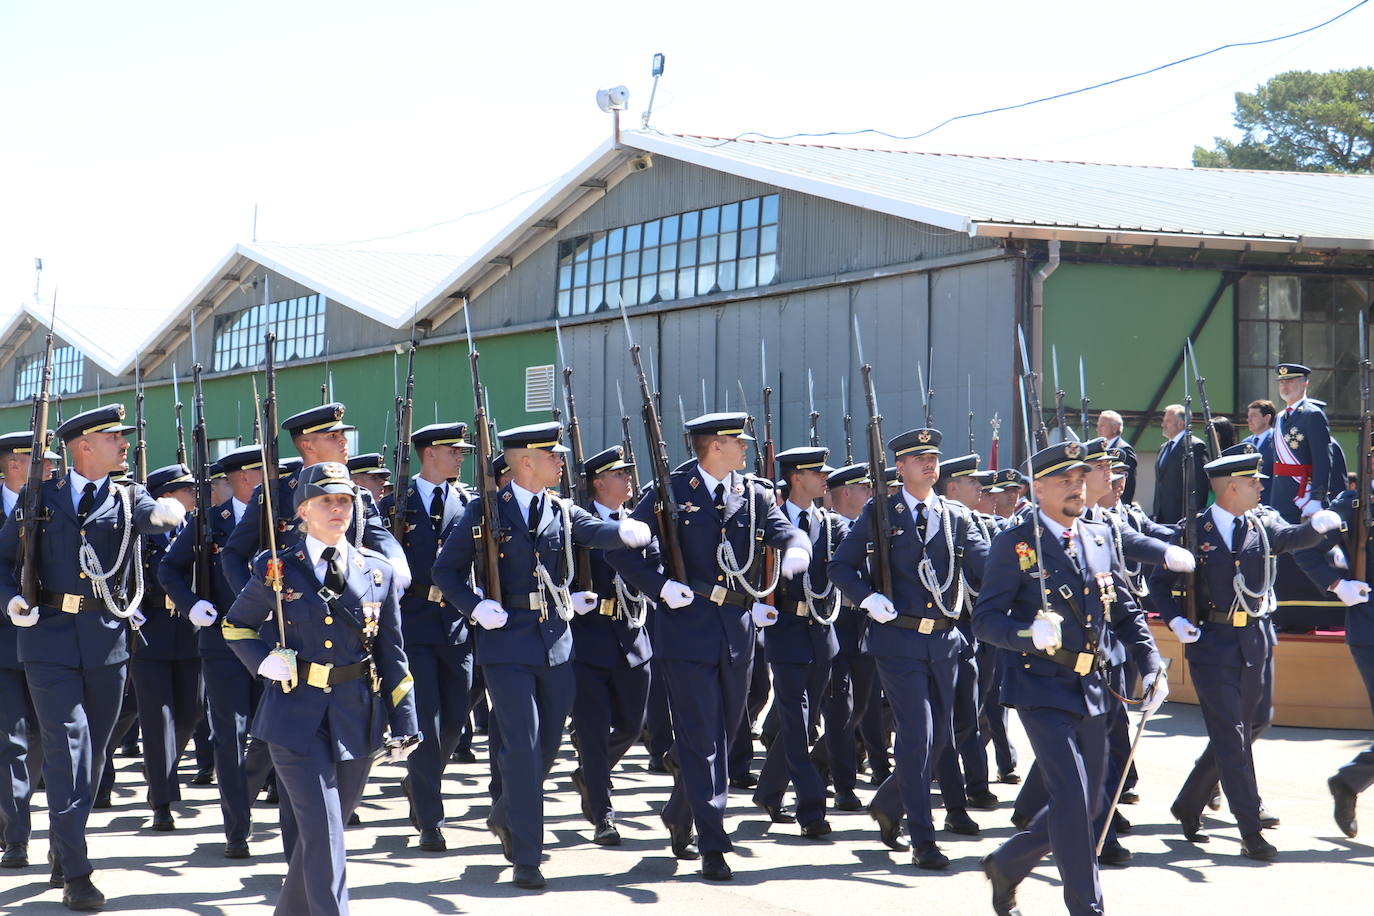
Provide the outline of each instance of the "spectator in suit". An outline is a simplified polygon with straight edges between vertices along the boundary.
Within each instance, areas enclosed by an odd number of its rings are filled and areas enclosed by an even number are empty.
[[[1206,445],[1184,427],[1184,408],[1176,403],[1165,407],[1160,428],[1166,440],[1157,457],[1153,518],[1161,524],[1174,524],[1184,516],[1184,485],[1183,462],[1185,451],[1190,452],[1194,465],[1192,478],[1193,484],[1189,500],[1189,513],[1200,511],[1205,501],[1205,481]]]
[[[1107,439],[1107,448],[1119,450],[1127,466],[1125,471],[1126,477],[1122,500],[1126,505],[1130,505],[1134,499],[1137,477],[1138,458],[1134,449],[1121,435],[1124,423],[1121,413],[1113,410],[1104,410],[1099,415],[1096,429],[1097,435]]]
[[[1274,453],[1272,437],[1273,426],[1277,410],[1272,401],[1265,399],[1256,399],[1249,404],[1247,410],[1247,425],[1251,434],[1243,441],[1253,445],[1262,457],[1262,473],[1266,475],[1263,482],[1262,504],[1269,504],[1272,481]]]

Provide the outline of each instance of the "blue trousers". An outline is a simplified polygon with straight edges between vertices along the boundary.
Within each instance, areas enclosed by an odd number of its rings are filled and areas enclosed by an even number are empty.
[[[93,869],[87,854],[85,828],[92,807],[99,767],[104,760],[120,707],[126,673],[125,664],[86,668],[34,662],[25,664],[25,672],[40,727],[45,758],[43,771],[49,809],[49,844],[68,879],[89,874]]]
[[[514,864],[538,867],[542,858],[544,781],[557,756],[575,690],[575,680],[570,662],[557,665],[483,665],[494,720],[500,728],[500,745],[497,756],[503,792],[492,806],[489,822],[510,830]]]
[[[473,679],[473,661],[470,642],[459,646],[436,645],[406,645],[407,655],[414,684],[416,708],[420,727],[426,739],[417,746],[406,762],[415,816],[420,829],[440,828],[444,822],[442,783],[443,773],[460,739],[462,727],[470,712],[469,701]]]
[[[131,678],[126,678],[125,687],[123,692],[111,738],[107,744],[103,770],[99,779],[97,797],[110,795],[113,790],[116,774],[113,757],[117,747],[131,745],[136,747],[139,733],[137,701]]]
[[[1348,763],[1340,768],[1337,774],[1340,779],[1352,792],[1359,793],[1374,784],[1374,745],[1372,745]],[[1364,681],[1371,705],[1374,709],[1374,646],[1363,646],[1351,645],[1349,647],[1358,669]]]
[[[200,683],[201,659],[149,660],[135,656],[130,665],[130,674],[138,701],[139,724],[143,739],[143,756],[148,786],[148,802],[155,808],[181,800],[180,784],[176,777],[178,763],[202,715]]]
[[[754,795],[755,802],[767,805],[781,805],[789,780],[795,790],[797,822],[803,826],[826,817],[826,794],[825,785],[811,759],[809,751],[809,733],[818,721],[830,674],[829,661],[806,664],[776,663],[770,664],[774,694],[773,709],[778,713],[779,731],[769,747]]]
[[[942,790],[945,786],[958,787],[951,797],[945,797],[945,807],[966,807],[966,791],[987,791],[989,782],[987,760],[978,725],[978,701],[979,679],[978,663],[971,653],[966,657],[957,658],[951,739],[940,753],[939,768]]]
[[[979,692],[979,725],[980,739],[986,742],[990,741],[993,747],[995,764],[1000,775],[1014,772],[1017,766],[1017,753],[1007,734],[1009,711],[1000,701],[1000,657],[998,647],[981,642],[977,649]]]
[[[262,681],[251,674],[236,656],[210,656],[202,659],[202,671],[207,700],[217,786],[219,791],[226,840],[230,842],[248,841],[252,830],[251,804],[271,771],[270,751],[264,742],[249,738],[249,729],[255,709],[264,689]]]
[[[660,667],[651,663],[648,667],[650,671],[650,680],[646,711],[646,748],[651,755],[661,756],[671,747],[673,739],[671,719],[666,685]]]
[[[878,656],[876,660],[878,673],[892,709],[895,729],[893,774],[881,785],[871,804],[897,818],[905,811],[912,844],[933,842],[935,837],[930,800],[930,785],[937,754],[951,740],[956,660],[936,661],[893,656]],[[948,786],[942,777],[941,788],[946,808],[966,807],[962,782]]]
[[[757,717],[767,703],[770,690],[769,673],[762,641],[756,634],[753,658],[749,662],[748,686],[743,715],[738,722],[731,744],[728,760],[729,778],[742,778],[750,775],[754,749],[752,726]]]
[[[1102,790],[1107,752],[1105,716],[1087,716],[1047,707],[1019,708],[1020,720],[1028,736],[1051,799],[1033,819],[1026,830],[1016,834],[991,854],[994,864],[1013,882],[1021,882],[1049,851],[1060,874],[1066,907],[1070,914],[1099,914],[1104,912],[1095,851],[1097,836],[1094,826],[1100,814],[1104,795]]]
[[[341,916],[350,912],[345,870],[346,851],[344,837],[345,824],[360,802],[372,764],[371,757],[337,762],[333,755],[333,740],[326,729],[321,729],[307,754],[274,745],[269,748],[281,791],[283,811],[289,805],[299,833],[287,850],[288,869],[274,912],[278,916]]]
[[[623,659],[617,668],[606,668],[572,661],[576,684],[573,712],[577,738],[577,755],[595,825],[613,813],[610,795],[611,772],[623,756],[639,738],[644,726],[651,674],[651,662],[632,668]]]
[[[30,801],[43,758],[37,722],[23,670],[18,668],[0,668],[0,837],[5,844],[28,843],[31,835]]]
[[[835,791],[853,791],[857,781],[857,747],[856,736],[870,702],[876,702],[877,667],[871,656],[856,650],[852,652],[841,651],[832,662],[830,682],[824,705],[825,733],[822,740]]]
[[[1185,813],[1200,815],[1219,778],[1230,808],[1242,836],[1260,831],[1259,812],[1261,802],[1252,753],[1253,739],[1270,723],[1272,702],[1272,658],[1266,666],[1238,667],[1189,663],[1189,669],[1210,740],[1177,795],[1176,804]]]
[[[723,639],[716,662],[701,662],[659,657],[653,663],[663,671],[668,692],[674,731],[673,751],[681,771],[661,815],[666,823],[675,827],[688,827],[695,823],[700,852],[730,852],[734,848],[723,824],[728,792],[727,762],[732,744],[745,714],[752,658],[732,662]]]

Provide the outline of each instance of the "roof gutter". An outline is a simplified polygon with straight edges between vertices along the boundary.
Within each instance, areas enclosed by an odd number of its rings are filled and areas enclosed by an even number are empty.
[[[1035,372],[1041,374],[1043,358],[1042,350],[1043,332],[1044,288],[1046,280],[1060,267],[1060,240],[1054,239],[1049,242],[1049,258],[1035,273],[1032,279],[1031,302],[1032,352]]]

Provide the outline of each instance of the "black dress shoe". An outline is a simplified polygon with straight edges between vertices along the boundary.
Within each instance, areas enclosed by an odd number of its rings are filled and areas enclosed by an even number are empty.
[[[702,855],[702,864],[701,871],[702,877],[709,881],[728,881],[732,879],[733,873],[722,852],[707,852]]]
[[[891,776],[891,771],[889,767],[875,767],[871,769],[870,778],[870,785],[876,786],[880,786]]]
[[[1130,821],[1118,810],[1113,813],[1113,827],[1116,833],[1122,835],[1130,835],[1133,829]]]
[[[895,851],[904,851],[910,848],[901,838],[900,833],[901,822],[899,817],[895,819],[870,804],[867,809],[870,816],[877,822],[881,841],[889,848]]]
[[[754,788],[758,785],[757,778],[750,774],[746,774],[743,776],[729,779],[729,787],[741,790],[749,790]]]
[[[837,791],[833,805],[837,810],[850,812],[863,810],[863,804],[855,792],[851,789]]]
[[[416,814],[414,806],[411,785],[409,775],[403,777],[400,783],[400,789],[407,802],[408,810],[408,820],[410,824],[417,832],[421,830]]]
[[[998,916],[1019,916],[1020,912],[1016,903],[1016,892],[1018,884],[1005,875],[997,866],[990,855],[982,858],[980,864],[991,884],[993,911]]]
[[[571,781],[580,798],[581,813],[587,821],[593,824],[598,823],[588,799],[588,791],[584,775],[579,767],[574,770],[571,775]]]
[[[1217,811],[1221,808],[1221,792],[1219,787],[1214,789],[1208,800],[1207,804],[1208,810]]]
[[[263,801],[270,805],[279,805],[279,794],[276,782],[273,780],[268,783],[266,790],[266,794]]]
[[[825,818],[820,818],[801,827],[801,836],[812,839],[819,839],[831,833],[831,828]]]
[[[1021,777],[1014,771],[999,772],[998,781],[1003,784],[1014,785],[1021,783]]]
[[[51,850],[48,851],[47,858],[50,868],[49,886],[53,888],[60,888],[65,885],[64,874],[62,867]]]
[[[1338,826],[1347,837],[1353,838],[1357,836],[1358,828],[1356,816],[1356,808],[1357,794],[1351,790],[1341,781],[1339,776],[1333,776],[1328,781],[1328,786],[1334,801],[1334,817]]]
[[[1099,864],[1106,866],[1125,866],[1131,859],[1133,854],[1116,840],[1109,840],[1104,846],[1098,857]]]
[[[994,810],[998,807],[1000,802],[999,798],[988,789],[984,789],[977,791],[968,793],[968,807],[977,810]]]
[[[978,836],[980,832],[979,826],[975,823],[964,808],[955,808],[947,810],[944,829],[948,832],[964,836]]]
[[[141,756],[141,750],[139,745],[136,741],[131,743],[123,745],[120,750],[120,756],[132,758]]]
[[[149,826],[152,830],[159,831],[171,831],[175,829],[175,823],[169,806],[163,805],[154,808],[152,819]]]
[[[767,813],[772,823],[795,823],[796,819],[795,814],[785,806],[780,804],[773,805],[755,799],[755,806]]]
[[[487,827],[492,834],[498,838],[504,858],[509,862],[513,862],[513,838],[510,829],[488,820]]]
[[[1261,861],[1269,861],[1277,857],[1279,851],[1264,838],[1260,832],[1247,834],[1242,837],[1242,854],[1248,858]]]
[[[546,883],[539,866],[515,865],[513,870],[512,881],[514,885],[523,889],[535,890],[544,888]]]
[[[1133,790],[1126,790],[1122,792],[1120,799],[1120,804],[1131,805],[1138,804],[1140,799],[1139,794]]]
[[[214,778],[214,772],[213,768],[204,768],[197,771],[190,780],[190,785],[203,786],[208,786],[213,784]]]
[[[1013,826],[1019,831],[1024,831],[1028,828],[1032,818],[1014,811],[1010,819]]]
[[[1170,811],[1174,818],[1180,822],[1185,838],[1194,843],[1206,843],[1210,837],[1201,830],[1201,815],[1189,815],[1182,811],[1176,801],[1171,807]]]
[[[935,843],[929,841],[918,844],[913,853],[913,864],[920,868],[930,870],[940,870],[946,868],[950,863],[949,858],[943,854]]]
[[[664,763],[663,755],[651,754],[646,765],[646,770],[653,773],[666,774],[668,770]]]
[[[424,851],[433,852],[441,852],[446,851],[447,847],[445,839],[441,829],[437,828],[426,828],[420,831],[419,837],[418,848]]]
[[[251,857],[248,843],[244,840],[231,841],[226,844],[223,857],[231,859],[247,859]]]
[[[96,796],[93,802],[93,809],[108,809],[112,807],[112,798],[110,793],[105,793]]]
[[[27,854],[27,843],[8,843],[4,850],[3,856],[0,856],[0,867],[12,869],[24,868],[30,864]]]
[[[362,822],[359,814],[355,810],[349,817],[346,823],[346,826],[359,826]]]
[[[460,748],[454,752],[452,759],[456,762],[467,764],[477,763],[477,758],[474,752],[470,749]]]
[[[700,858],[700,853],[696,844],[697,839],[690,824],[679,826],[675,826],[664,820],[664,824],[669,833],[672,852],[677,859],[684,860],[694,860]]]
[[[66,879],[63,895],[63,905],[70,910],[97,910],[103,907],[106,901],[105,896],[94,886],[89,875]]]
[[[1262,804],[1259,811],[1259,820],[1262,828],[1267,829],[1277,828],[1280,824],[1280,818],[1267,810]]]
[[[596,828],[593,837],[593,842],[598,845],[605,846],[620,846],[622,839],[610,816],[603,819]]]

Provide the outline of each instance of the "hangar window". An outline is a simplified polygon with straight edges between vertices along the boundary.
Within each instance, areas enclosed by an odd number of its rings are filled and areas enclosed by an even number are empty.
[[[774,194],[719,206],[685,212],[559,242],[557,314],[562,317],[618,308],[622,302],[627,306],[656,303],[773,284],[778,278],[779,195]]]
[[[52,356],[52,377],[50,394],[64,394],[78,392],[82,389],[84,359],[82,354],[77,348],[70,346],[55,347]],[[15,396],[16,401],[32,398],[40,392],[44,365],[44,353],[37,353],[17,361]]]
[[[1327,402],[1330,415],[1350,418],[1359,411],[1359,365],[1358,314],[1370,305],[1371,285],[1368,281],[1350,278],[1249,275],[1239,281],[1237,299],[1237,403],[1241,406],[1256,398],[1278,399],[1272,371],[1279,362],[1297,362],[1312,368],[1310,396]]]
[[[315,357],[323,353],[326,311],[324,298],[319,295],[311,295],[254,306],[228,314],[216,316],[214,340],[214,372],[254,367],[262,363],[265,357],[264,334],[269,330],[276,334],[274,359],[280,363]]]

